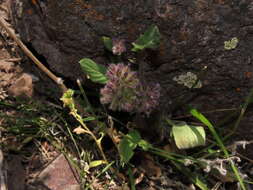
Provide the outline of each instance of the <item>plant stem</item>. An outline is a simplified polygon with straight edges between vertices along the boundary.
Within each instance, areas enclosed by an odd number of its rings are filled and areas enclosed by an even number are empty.
[[[96,137],[85,124],[82,119],[78,114],[76,118],[78,121],[87,132],[94,140],[97,146],[98,147],[102,157],[106,163],[107,164],[109,163],[106,157],[100,142],[99,141]]]

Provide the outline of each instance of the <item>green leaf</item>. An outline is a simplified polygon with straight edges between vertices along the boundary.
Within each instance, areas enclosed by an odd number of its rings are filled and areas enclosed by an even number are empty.
[[[137,146],[140,141],[141,141],[141,137],[139,133],[135,130],[134,130],[129,133],[130,134],[125,135],[123,139],[120,141],[119,148],[119,152],[121,160],[122,165],[127,164],[130,160],[134,154],[134,151],[133,151]]]
[[[131,44],[134,46],[131,51],[136,51],[134,52],[140,51],[146,48],[154,49],[158,47],[160,43],[160,40],[161,36],[158,27],[154,25],[152,25],[136,40],[137,41]]]
[[[192,126],[185,124],[187,123],[183,123],[179,125],[174,125],[172,128],[172,132],[176,144],[179,149],[183,149],[192,148],[198,146],[205,145],[205,137],[206,139],[204,128],[201,126]]]
[[[202,114],[197,110],[195,109],[191,109],[190,112],[194,117],[198,119],[208,127],[211,132],[217,143],[220,147],[224,153],[226,158],[229,158],[230,156],[230,155],[227,150],[222,140],[217,133],[214,127],[208,119]],[[239,183],[241,188],[244,190],[246,190],[246,188],[244,184],[243,180],[239,174],[238,168],[235,166],[234,162],[230,160],[230,164],[233,171]]]
[[[133,130],[126,135],[126,136],[130,142],[131,141],[136,147],[137,145],[141,139],[141,137],[138,131],[134,130]]]
[[[126,138],[123,138],[120,142],[119,146],[119,150],[120,158],[122,165],[128,163],[130,159],[131,159],[134,154],[133,150],[134,150],[133,144]]]
[[[68,89],[62,96],[60,100],[63,102],[64,106],[69,107],[71,110],[75,108],[73,107],[75,107],[73,98],[74,92],[72,89]]]
[[[103,160],[96,160],[91,162],[90,161],[89,167],[91,168],[99,166],[103,164],[107,164],[107,162]]]
[[[102,38],[105,48],[109,51],[112,51],[113,45],[112,39],[108,37],[104,36]]]
[[[85,58],[79,61],[79,62],[83,71],[87,74],[88,77],[94,82],[102,84],[106,84],[107,80],[108,80],[106,76],[105,77],[106,71],[106,67],[102,65],[96,64],[95,62],[88,58]]]
[[[191,109],[190,112],[193,116],[199,120],[204,124],[209,127],[210,126],[212,126],[211,122],[201,113],[197,110],[195,109]]]
[[[135,183],[135,181],[132,170],[131,168],[128,168],[129,181],[131,186],[131,190],[136,190]]]
[[[138,146],[140,146],[144,151],[148,151],[151,147],[152,149],[152,145],[148,143],[148,142],[144,140],[140,140],[138,144]]]
[[[86,122],[96,120],[96,118],[94,117],[87,117],[82,119],[84,120],[82,121]]]

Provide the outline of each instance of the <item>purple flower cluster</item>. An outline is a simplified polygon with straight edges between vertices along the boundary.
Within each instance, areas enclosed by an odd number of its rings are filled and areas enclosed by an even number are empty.
[[[101,96],[100,100],[102,104],[110,104],[109,108],[112,110],[117,111],[115,110],[121,111],[145,113],[149,115],[153,109],[157,106],[159,102],[160,92],[160,85],[158,84],[153,85],[145,87],[143,86],[138,78],[137,73],[131,70],[129,66],[119,63],[121,64],[110,64],[107,71],[106,75],[108,79],[108,81],[104,88],[102,88],[100,92]]]
[[[114,55],[120,55],[126,51],[125,40],[121,39],[113,39],[112,42],[113,44],[112,51]]]
[[[138,108],[138,112],[142,112],[147,114],[148,115],[152,112],[159,103],[160,93],[160,89],[161,91],[160,85],[157,83],[146,87],[146,88],[141,91],[142,92],[142,96],[139,98],[141,98],[140,107]]]

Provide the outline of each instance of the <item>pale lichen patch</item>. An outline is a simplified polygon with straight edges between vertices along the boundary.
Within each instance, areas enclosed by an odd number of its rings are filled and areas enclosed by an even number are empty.
[[[224,46],[225,50],[231,50],[236,48],[238,44],[239,41],[238,38],[235,37],[230,40],[224,42]]]
[[[200,80],[199,81],[197,75],[191,72],[187,72],[187,73],[179,75],[180,76],[176,76],[172,79],[175,81],[179,84],[181,84],[189,88],[201,88],[202,86],[202,84]]]

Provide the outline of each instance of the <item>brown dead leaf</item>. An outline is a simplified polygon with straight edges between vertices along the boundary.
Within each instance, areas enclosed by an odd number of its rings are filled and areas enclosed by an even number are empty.
[[[173,152],[172,148],[170,144],[168,144],[164,146],[163,149],[164,150],[167,152]]]
[[[1,82],[0,83],[1,87],[5,87],[9,86],[15,77],[15,74],[14,73],[10,73],[6,74],[0,73],[1,74],[0,79]]]
[[[161,168],[157,165],[156,164],[152,156],[146,153],[142,153],[141,160],[141,168],[148,177],[152,177],[159,178],[162,174]]]
[[[178,149],[174,141],[171,142],[171,143],[164,146],[163,147],[162,149],[169,153],[172,153],[185,154],[185,150],[182,150]]]
[[[126,183],[124,184],[123,184],[121,188],[118,190],[130,190],[130,189],[127,183]]]
[[[13,62],[3,61],[5,60],[0,60],[0,70],[6,72],[6,73],[11,72],[14,68],[14,63]]]
[[[145,187],[138,190],[157,190],[153,187],[147,187],[149,188]]]
[[[218,169],[212,169],[210,173],[211,175],[215,177],[215,178],[223,183],[231,182],[235,182],[234,174],[229,171],[225,174],[227,175],[223,175],[218,171],[216,170]]]
[[[79,135],[79,134],[83,134],[86,133],[86,130],[84,129],[80,126],[76,128],[72,131],[75,133]]]
[[[135,185],[136,185],[142,182],[145,175],[144,173],[140,173],[140,174],[135,180]]]
[[[110,137],[115,145],[118,145],[121,139],[121,137],[118,133],[116,129],[112,128],[108,128],[107,131],[107,133]]]

